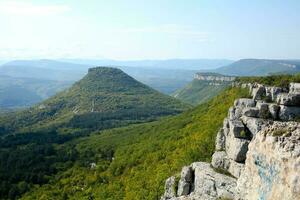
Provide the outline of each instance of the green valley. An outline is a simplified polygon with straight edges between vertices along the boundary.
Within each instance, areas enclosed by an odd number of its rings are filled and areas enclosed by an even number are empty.
[[[229,107],[233,104],[234,99],[247,95],[246,90],[233,88],[227,90],[212,100],[180,115],[165,118],[155,122],[148,123],[113,129],[95,133],[88,137],[77,139],[55,147],[57,152],[71,151],[75,151],[77,156],[71,167],[66,170],[62,170],[50,179],[49,183],[41,186],[34,185],[30,191],[23,196],[23,199],[125,199],[159,199],[163,191],[164,180],[171,174],[177,171],[184,165],[196,160],[208,161],[214,150],[214,142],[217,129],[220,127]]]

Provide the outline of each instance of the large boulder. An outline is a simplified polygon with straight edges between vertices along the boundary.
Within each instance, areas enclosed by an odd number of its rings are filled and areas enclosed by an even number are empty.
[[[278,118],[280,107],[276,104],[269,104],[269,108],[270,116],[273,118],[271,119],[277,120]]]
[[[202,162],[192,163],[192,168],[194,169],[195,173],[194,192],[189,195],[192,197],[191,199],[215,200],[219,198],[224,198],[233,199],[234,197],[235,190],[236,186],[236,181],[234,178],[215,172],[213,168],[212,169],[209,163],[206,163]]]
[[[267,100],[269,100],[273,102],[276,101],[278,94],[282,93],[283,91],[284,93],[284,89],[279,87],[266,87],[266,94]]]
[[[236,199],[240,199],[255,200],[259,199],[270,200],[293,200],[300,199],[300,123],[292,122],[275,122],[273,125],[258,133],[254,139],[250,144],[244,171],[238,180],[237,193]]]
[[[279,114],[279,119],[284,121],[288,121],[295,120],[300,118],[300,107],[290,107],[281,105],[280,107]]]
[[[289,92],[291,93],[300,94],[300,83],[290,83],[289,88]]]
[[[255,100],[246,98],[241,98],[234,101],[234,106],[237,107],[245,108],[248,107],[255,107],[256,103]]]
[[[230,120],[229,123],[230,134],[232,134],[235,136],[233,137],[240,138],[247,138],[247,136],[244,125],[241,120]]]
[[[270,124],[272,123],[272,121],[264,119],[258,118],[248,117],[244,116],[241,118],[243,122],[246,126],[249,131],[250,131],[253,136],[261,130],[266,127]]]
[[[220,168],[226,170],[228,170],[229,166],[229,160],[225,151],[216,151],[212,156],[212,161],[211,163],[214,168]]]
[[[269,104],[267,103],[261,102],[257,102],[257,107],[259,111],[259,117],[265,119],[271,118],[270,117],[271,115],[269,109]]]
[[[259,109],[256,107],[251,107],[249,108],[244,108],[243,111],[243,115],[249,117],[258,117],[259,113]]]
[[[226,138],[226,152],[228,157],[233,160],[237,162],[244,162],[246,158],[246,154],[248,150],[248,145],[250,141],[249,140],[236,138],[232,135],[228,135],[230,136]]]
[[[281,105],[290,106],[300,106],[300,93],[296,94],[298,93],[280,93],[282,94],[278,95],[277,99],[277,103]]]
[[[192,183],[193,185],[194,174],[193,170],[191,166],[184,166],[181,172],[181,177],[178,184],[178,188],[177,195],[180,196],[186,195],[190,194],[191,191],[193,186]]]
[[[252,96],[254,100],[263,100],[266,96],[266,90],[264,86],[262,85],[258,85],[258,86],[252,89]]]

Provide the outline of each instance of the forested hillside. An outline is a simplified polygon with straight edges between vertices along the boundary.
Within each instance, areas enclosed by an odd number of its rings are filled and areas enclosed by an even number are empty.
[[[234,99],[247,95],[247,92],[240,89],[235,88],[227,90],[207,103],[201,105],[194,109],[174,117],[170,117],[154,122],[97,132],[88,137],[75,140],[55,147],[55,153],[60,154],[67,151],[69,154],[76,155],[75,159],[69,158],[70,168],[60,164],[56,164],[52,166],[64,166],[57,169],[58,173],[49,179],[49,183],[39,187],[37,185],[31,186],[30,191],[23,196],[23,199],[112,199],[138,199],[159,199],[163,191],[163,187],[165,178],[177,171],[184,165],[196,160],[208,161],[214,150],[214,141],[217,130],[222,124],[223,119],[226,115],[228,109],[233,103]]]
[[[71,129],[94,130],[121,126],[126,124],[152,120],[160,116],[179,113],[188,108],[188,106],[173,98],[162,94],[137,81],[120,70],[115,68],[110,68],[100,67],[90,69],[88,74],[81,80],[68,89],[45,101],[27,110],[0,117],[2,135],[7,132],[22,131],[27,132],[33,130],[55,130],[62,127]]]
[[[42,185],[48,183],[56,173],[64,171],[72,167],[74,162],[79,159],[79,151],[72,146],[66,145],[76,139],[90,135],[94,131],[124,126],[128,124],[146,122],[155,120],[163,116],[177,114],[189,108],[189,106],[171,97],[164,95],[137,81],[120,70],[113,68],[101,67],[90,69],[88,74],[81,80],[68,89],[34,107],[19,112],[11,113],[4,113],[0,117],[0,198],[6,198],[13,199],[17,198],[35,185]],[[104,157],[107,151],[104,149]]]

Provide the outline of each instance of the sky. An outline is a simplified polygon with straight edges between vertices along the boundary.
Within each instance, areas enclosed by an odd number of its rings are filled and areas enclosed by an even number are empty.
[[[154,59],[187,58],[214,58],[231,59],[256,58],[300,59],[300,0],[294,0],[153,0],[36,0],[0,0],[0,59],[70,58],[110,59],[127,60]]]

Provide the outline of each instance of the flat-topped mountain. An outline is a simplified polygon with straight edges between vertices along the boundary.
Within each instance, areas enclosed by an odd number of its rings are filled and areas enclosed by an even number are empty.
[[[31,108],[4,118],[5,123],[7,125],[5,129],[17,129],[25,127],[37,128],[38,127],[59,127],[63,125],[64,127],[98,129],[108,128],[130,123],[135,122],[151,120],[161,116],[178,113],[188,107],[174,98],[164,95],[145,85],[137,81],[119,69],[104,67],[90,68],[87,75],[79,81],[75,83],[72,87],[41,103]],[[11,124],[9,118],[15,118]]]
[[[173,95],[175,98],[179,99],[184,102],[195,105],[202,103],[210,99],[218,94],[225,88],[229,86],[231,82],[235,80],[236,77],[232,76],[227,76],[216,73],[209,73],[211,72],[204,73],[200,72],[202,73],[196,73],[192,82],[183,88],[175,92]]]

